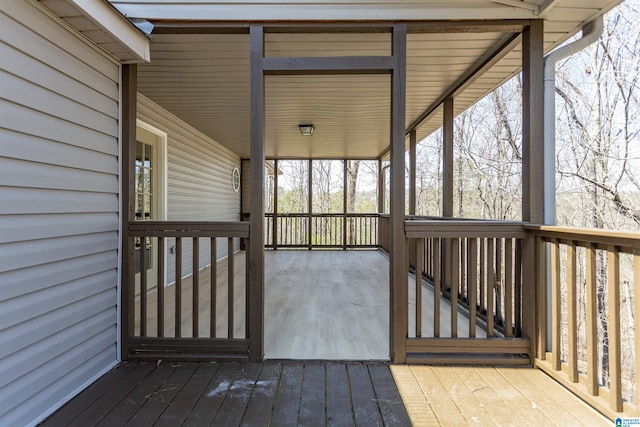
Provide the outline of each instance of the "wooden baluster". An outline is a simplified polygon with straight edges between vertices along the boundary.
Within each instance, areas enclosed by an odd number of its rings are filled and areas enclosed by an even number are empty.
[[[217,242],[215,237],[210,238],[210,247],[211,257],[210,261],[211,265],[210,274],[210,338],[216,338],[217,304]]]
[[[416,240],[417,246],[416,273],[415,286],[416,308],[415,318],[416,324],[416,337],[422,337],[422,277],[424,261],[424,254],[425,238],[420,238]]]
[[[146,237],[140,237],[140,311],[140,337],[146,337],[147,309],[147,272],[146,249],[147,251]]]
[[[504,312],[505,323],[504,327],[505,331],[505,336],[510,339],[513,335],[513,273],[514,269],[513,262],[513,239],[509,238],[506,238],[505,243],[505,279],[503,288],[504,290],[504,300],[505,314]]]
[[[433,316],[434,337],[440,337],[440,296],[442,283],[441,280],[442,276],[441,251],[443,247],[441,239],[436,238],[434,241],[434,249],[433,253],[434,263],[434,280],[433,278],[434,286]]]
[[[463,237],[460,241],[460,269],[461,273],[460,278],[460,297],[463,301],[468,302],[467,277],[467,239]]]
[[[487,276],[486,289],[486,307],[487,329],[487,337],[494,337],[494,284],[495,280],[494,267],[494,239],[492,238],[487,239],[486,272]]]
[[[165,309],[164,306],[164,288],[165,260],[164,256],[165,250],[165,241],[163,237],[158,237],[157,242],[157,284],[157,337],[164,337],[164,313]]]
[[[633,250],[634,280],[634,312],[635,316],[640,316],[640,247]],[[635,400],[636,406],[640,406],[640,386],[638,383],[638,378],[640,378],[640,329],[636,321],[635,332],[635,365],[636,381]]]
[[[469,337],[474,338],[476,335],[477,311],[477,300],[478,268],[477,264],[478,250],[478,239],[472,237],[468,242],[468,266],[469,264],[468,273],[468,296],[469,300],[468,304],[469,308]]]
[[[182,237],[176,237],[176,250],[175,273],[175,325],[174,329],[176,338],[181,337],[181,325],[182,303]]]
[[[597,279],[596,256],[596,247],[592,244],[587,244],[585,253],[586,257],[586,270],[585,274],[586,284],[586,341],[587,363],[587,389],[591,395],[598,395],[599,386],[598,381],[598,338],[597,334],[598,328],[597,297]]]
[[[609,359],[609,374],[610,406],[613,411],[619,412],[623,411],[621,384],[621,346],[620,323],[620,281],[619,258],[619,247],[608,246],[608,252],[607,256],[608,262],[607,282],[608,290],[608,337]]]
[[[495,319],[494,324],[498,323],[503,321],[502,304],[502,299],[503,293],[502,289],[504,282],[502,276],[502,238],[496,238],[495,241],[495,270],[494,268],[495,276],[494,280],[495,286]]]
[[[561,366],[561,362],[560,358],[561,352],[561,301],[560,278],[560,259],[559,242],[555,239],[550,242],[551,281],[551,297],[552,301],[551,305],[552,315],[552,366],[554,370],[560,370]]]
[[[577,362],[578,358],[577,347],[577,314],[576,291],[576,269],[577,265],[576,256],[576,244],[574,240],[567,244],[567,306],[567,337],[568,341],[567,362],[569,373],[569,380],[573,382],[578,382],[578,369]]]
[[[515,278],[514,289],[514,301],[515,323],[515,333],[519,338],[522,334],[522,263],[522,251],[523,243],[522,239],[516,239],[515,256],[515,264],[514,266],[515,270],[514,274]]]
[[[192,242],[192,318],[192,337],[199,337],[199,287],[200,283],[199,278],[199,237],[193,237]]]
[[[451,257],[449,258],[451,263],[451,283],[450,292],[451,314],[451,337],[457,337],[458,318],[457,314],[458,304],[458,293],[460,278],[460,239],[456,238],[451,240]]]
[[[227,258],[228,268],[228,332],[227,334],[229,339],[233,339],[234,335],[234,267],[234,249],[233,238],[228,238],[228,254]]]
[[[481,314],[486,312],[485,294],[486,280],[486,238],[480,238],[480,251],[479,255],[480,259],[480,275],[479,294],[478,298],[479,302],[479,311]]]

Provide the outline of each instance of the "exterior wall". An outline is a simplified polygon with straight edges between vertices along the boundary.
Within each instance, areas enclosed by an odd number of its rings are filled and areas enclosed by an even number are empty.
[[[240,210],[240,192],[235,192],[232,187],[232,171],[234,167],[240,167],[240,158],[236,155],[149,99],[139,93],[138,98],[138,119],[143,121],[167,133],[168,153],[168,175],[167,179],[168,191],[168,221],[238,221]],[[183,239],[183,275],[191,274],[191,242],[187,239]],[[200,259],[200,269],[211,263],[209,245],[201,240]],[[175,282],[175,255],[168,253],[167,283]],[[227,240],[218,239],[217,246],[218,258],[227,257]],[[167,244],[167,248],[173,247],[175,243],[172,238]]]
[[[37,422],[113,366],[117,360],[117,320],[119,185],[119,64],[32,0],[4,0],[0,9],[0,214],[0,425],[19,426]]]

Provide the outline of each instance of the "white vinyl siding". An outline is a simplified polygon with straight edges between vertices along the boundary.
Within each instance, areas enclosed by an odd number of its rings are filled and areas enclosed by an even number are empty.
[[[7,0],[0,9],[0,206],[0,393],[0,425],[27,425],[38,421],[117,362],[117,314],[119,194],[118,166],[119,64],[32,0]]]
[[[234,167],[240,167],[240,157],[141,94],[138,94],[138,107],[137,118],[167,133],[168,196],[167,201],[168,214],[167,221],[238,221],[240,209],[240,193],[232,190],[232,171]],[[192,256],[190,239],[183,239],[183,275],[192,274],[191,263]],[[201,238],[200,269],[210,263],[209,245]],[[175,254],[168,253],[167,279],[169,283],[175,281]],[[218,238],[217,245],[218,258],[227,257],[227,240]],[[170,248],[176,243],[171,238],[165,247]]]

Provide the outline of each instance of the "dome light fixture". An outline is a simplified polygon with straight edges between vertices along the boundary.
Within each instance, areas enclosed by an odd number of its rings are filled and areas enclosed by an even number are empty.
[[[304,136],[309,136],[313,135],[315,129],[313,124],[300,124],[299,127],[300,133]]]

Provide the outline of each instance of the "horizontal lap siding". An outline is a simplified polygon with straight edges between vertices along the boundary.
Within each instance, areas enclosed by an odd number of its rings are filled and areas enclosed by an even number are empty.
[[[118,132],[119,64],[91,46],[31,0],[7,0],[0,9],[0,158],[0,342],[0,425],[25,425],[38,420],[49,410],[56,407],[116,361],[117,328],[118,200]]]
[[[138,100],[138,119],[167,133],[167,152],[168,220],[175,221],[238,221],[240,209],[240,193],[233,191],[231,178],[233,167],[240,167],[240,157],[186,123],[148,98],[139,93]],[[183,239],[183,275],[192,274],[191,263],[192,255],[190,239]],[[200,258],[200,269],[211,263],[209,245],[203,239],[201,243]],[[169,284],[175,280],[175,255],[169,252],[168,259],[167,277]],[[223,239],[217,239],[217,253],[219,258],[227,257],[227,242]],[[171,239],[165,247],[169,248],[176,243]]]

